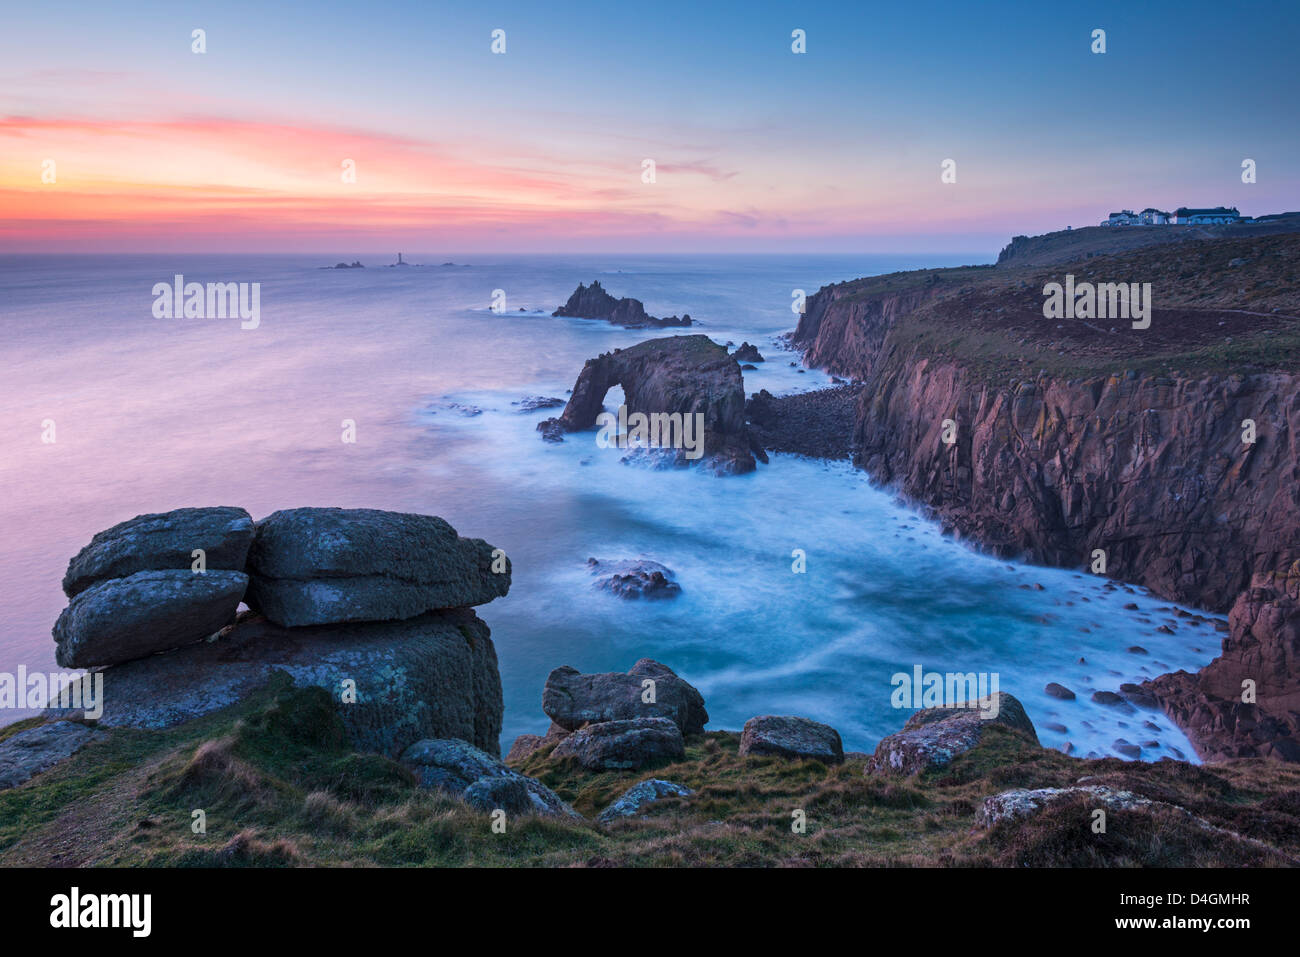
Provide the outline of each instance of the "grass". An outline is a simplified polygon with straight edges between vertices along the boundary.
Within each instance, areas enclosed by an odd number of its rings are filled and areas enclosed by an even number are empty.
[[[1300,858],[1300,769],[1255,758],[1207,768],[1167,762],[1080,761],[1039,747],[1011,730],[990,726],[980,746],[943,769],[912,779],[866,776],[861,758],[832,768],[816,762],[740,757],[736,733],[712,732],[689,739],[684,761],[646,771],[589,773],[542,750],[521,765],[590,819],[582,822],[527,816],[508,821],[504,834],[493,834],[490,817],[446,796],[421,790],[405,767],[384,757],[351,752],[325,691],[279,683],[224,712],[164,731],[114,730],[46,774],[0,795],[0,864],[198,866],[1022,866],[1270,865]],[[1093,835],[1087,801],[1065,801],[1026,821],[977,830],[974,817],[984,798],[1012,787],[1067,787],[1083,777],[1181,807],[1241,837],[1208,834],[1171,809],[1113,814],[1107,835]],[[693,798],[662,798],[642,817],[600,826],[589,820],[632,784],[649,776],[673,780],[697,791]],[[195,834],[190,826],[196,809],[206,817],[206,833]],[[796,810],[805,814],[806,833],[791,830]]]

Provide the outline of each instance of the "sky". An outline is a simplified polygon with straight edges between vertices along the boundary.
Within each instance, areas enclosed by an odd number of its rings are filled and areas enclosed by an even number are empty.
[[[1132,2],[682,3],[338,3],[55,2],[5,5],[0,21],[0,252],[305,251],[356,256],[402,249],[429,252],[994,252],[1012,236],[1089,225],[1122,208],[1235,205],[1246,215],[1300,209],[1300,2]],[[1257,182],[1241,182],[1242,160],[1256,162]],[[1106,53],[1092,52],[1095,29],[1105,29]],[[955,161],[955,182],[940,181],[944,160]],[[794,30],[805,31],[806,53],[792,51]],[[493,30],[504,30],[505,52],[493,53]],[[193,52],[195,29],[204,30],[207,52]]]

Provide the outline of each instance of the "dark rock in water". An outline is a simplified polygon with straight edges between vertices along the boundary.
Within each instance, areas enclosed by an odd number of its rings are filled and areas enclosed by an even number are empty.
[[[1049,722],[1044,725],[1046,729],[1055,733],[1068,733],[1068,727],[1062,724],[1053,722]]]
[[[1143,685],[1186,734],[1202,760],[1217,761],[1241,757],[1266,757],[1289,762],[1300,761],[1300,641],[1300,561],[1271,572],[1254,574],[1250,588],[1239,595],[1229,615],[1230,634],[1223,639],[1221,655],[1194,675],[1181,671],[1161,676]],[[1254,681],[1255,702],[1243,702],[1243,681]]]
[[[249,579],[243,572],[214,570],[201,573],[185,570],[141,571],[123,578],[106,579],[77,594],[57,620],[52,632],[57,645],[56,658],[60,666],[78,668],[112,665],[190,644],[212,635],[233,621]]]
[[[1156,699],[1141,686],[1133,683],[1121,683],[1120,688],[1120,693],[1128,702],[1140,708],[1156,709],[1160,706]]]
[[[752,371],[758,368],[754,365],[749,363],[745,363],[739,367],[744,371]]]
[[[908,720],[901,731],[882,739],[866,768],[866,774],[892,774],[913,775],[933,767],[942,767],[979,744],[985,728],[992,724],[999,724],[1018,732],[1038,744],[1037,735],[1031,722],[1019,701],[1009,694],[1000,692],[996,697],[997,714],[982,712],[978,707],[962,708],[933,708],[916,712]]]
[[[599,576],[596,585],[625,599],[657,599],[677,597],[681,592],[680,585],[674,580],[672,571],[662,564],[648,560],[602,561],[589,557],[587,564],[592,573]]]
[[[143,514],[98,533],[70,562],[63,580],[64,593],[73,598],[92,585],[108,579],[126,577],[141,571],[158,570],[192,571],[194,549],[203,549],[206,569],[243,572],[254,531],[253,519],[244,509],[232,507],[183,508],[163,513]]]
[[[772,756],[794,759],[804,758],[817,760],[829,765],[843,763],[844,755],[841,739],[837,731],[829,726],[803,717],[766,715],[750,718],[744,726],[739,747],[739,755]]]
[[[1112,745],[1113,749],[1118,753],[1129,758],[1138,758],[1141,754],[1141,748],[1127,741],[1126,739],[1121,738],[1115,740]]]
[[[742,342],[741,346],[731,355],[739,362],[749,362],[751,363],[764,362],[765,360],[758,351],[757,347],[746,342]]]
[[[1124,711],[1132,711],[1132,706],[1119,695],[1112,692],[1092,692],[1092,702],[1098,705],[1105,705],[1109,707],[1117,707],[1117,709]]]
[[[684,743],[680,729],[674,722],[666,718],[650,717],[590,724],[562,740],[551,753],[553,758],[573,758],[586,770],[594,771],[615,770],[635,770],[651,765],[685,758]]]
[[[501,809],[512,815],[531,813],[552,816],[581,817],[573,809],[545,785],[510,768],[499,760],[463,740],[455,739],[423,739],[403,750],[400,760],[415,773],[421,787],[444,791],[485,812]]]
[[[538,424],[537,428],[545,441],[559,443],[564,441],[565,429],[558,419],[552,418],[544,421]]]
[[[461,538],[445,520],[432,516],[367,509],[303,508],[279,511],[259,522],[248,562],[250,580],[246,603],[279,625],[298,626],[345,622],[406,619],[432,610],[479,605],[507,594],[511,579],[509,561],[499,552],[495,563],[504,571],[494,572],[494,548],[481,539]]]
[[[511,404],[517,406],[520,412],[529,412],[549,408],[562,407],[565,403],[564,399],[555,397],[535,396],[528,396]]]
[[[1050,682],[1045,686],[1045,691],[1049,696],[1063,700],[1074,700],[1076,697],[1075,693],[1061,684],[1054,682]]]
[[[765,389],[753,394],[746,404],[745,414],[754,443],[769,451],[788,452],[819,458],[843,459],[851,456],[853,424],[856,418],[855,408],[860,390],[856,387],[846,386],[776,397]]]
[[[542,748],[557,744],[572,733],[553,722],[545,735],[523,734],[517,736],[510,749],[505,760],[512,764],[520,763],[528,759],[534,753]]]
[[[1131,646],[1127,649],[1130,653],[1143,655],[1148,654],[1147,650],[1141,646],[1133,645],[1135,646]]]
[[[694,791],[682,785],[658,779],[650,779],[638,783],[630,788],[598,815],[597,819],[598,823],[608,823],[614,820],[642,815],[649,805],[665,797],[688,797],[694,795]]]
[[[630,298],[616,299],[603,289],[597,279],[590,287],[580,284],[565,304],[552,314],[557,317],[571,317],[606,320],[614,324],[631,328],[691,326],[691,319],[688,314],[680,318],[675,316],[661,319],[647,314],[641,301]]]
[[[0,791],[18,786],[70,756],[95,738],[99,734],[87,725],[71,721],[53,721],[17,732],[0,742]]]
[[[543,694],[543,711],[560,727],[574,731],[586,724],[651,717],[662,717],[670,720],[686,735],[702,733],[708,718],[702,695],[691,685],[666,666],[650,659],[641,659],[626,673],[605,673],[583,674],[568,665],[555,669],[548,675]]]
[[[632,416],[646,416],[647,428],[659,431],[659,446],[679,466],[701,461],[721,475],[754,471],[755,459],[745,421],[743,376],[734,358],[703,334],[652,339],[586,361],[562,415],[539,423],[537,428],[546,438],[595,428],[607,392],[617,384],[623,388],[629,431],[636,429]],[[689,449],[685,428],[691,427]]]
[[[212,641],[193,644],[167,654],[127,662],[105,671],[101,725],[164,729],[239,702],[254,690],[267,684],[275,672],[284,672],[299,686],[320,686],[329,692],[354,747],[395,757],[416,740],[432,737],[459,737],[495,755],[499,749],[503,704],[496,654],[488,627],[469,610],[436,612],[403,621],[336,625],[286,629],[250,615]],[[349,701],[351,685],[355,681],[355,701]],[[53,708],[50,716],[70,716]]]

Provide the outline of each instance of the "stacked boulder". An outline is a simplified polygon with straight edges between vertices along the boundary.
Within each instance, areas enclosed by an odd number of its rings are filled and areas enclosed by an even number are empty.
[[[553,721],[547,736],[521,735],[510,750],[510,760],[525,761],[536,749],[554,743],[553,757],[574,759],[587,770],[633,770],[685,757],[684,736],[701,734],[708,719],[701,693],[667,666],[650,659],[640,659],[628,672],[583,674],[568,665],[556,669],[548,676],[543,693],[543,710]]]
[[[71,602],[53,626],[59,665],[74,668],[112,665],[201,640],[231,623],[249,582],[244,565],[255,534],[251,516],[241,508],[184,508],[166,513],[141,515],[97,534],[70,563],[62,585]]]
[[[396,757],[420,739],[459,738],[497,755],[503,708],[496,654],[488,628],[470,608],[508,593],[511,568],[503,553],[481,540],[462,538],[442,518],[365,509],[303,508],[277,512],[257,524],[240,508],[205,508],[141,516],[99,534],[70,564],[63,584],[72,601],[54,628],[60,665],[105,669],[102,725],[163,728],[234,703],[282,671],[298,682],[328,689],[356,747]],[[252,611],[235,618],[241,599]]]

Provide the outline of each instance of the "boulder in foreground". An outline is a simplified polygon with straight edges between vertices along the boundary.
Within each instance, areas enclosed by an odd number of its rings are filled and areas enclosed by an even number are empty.
[[[58,618],[53,630],[58,665],[75,668],[113,665],[191,644],[212,635],[233,621],[249,580],[243,572],[214,570],[199,573],[186,569],[140,571],[126,577],[103,580],[78,593]]]
[[[568,665],[552,670],[547,679],[543,694],[543,711],[560,727],[574,732],[586,724],[654,717],[671,719],[683,735],[701,734],[709,718],[700,692],[665,665],[644,657],[626,673],[605,673],[583,674]]]
[[[244,509],[233,507],[203,507],[140,515],[98,533],[70,562],[63,580],[63,590],[70,599],[95,584],[108,579],[124,578],[141,571],[158,570],[191,570],[195,550],[202,550],[206,569],[243,572],[254,531],[253,519]]]
[[[678,726],[666,718],[655,717],[603,722],[589,725],[565,738],[552,752],[553,759],[573,758],[585,769],[591,771],[620,770],[636,770],[650,765],[679,760],[685,757],[684,741]]]
[[[53,766],[77,751],[96,737],[98,732],[84,724],[71,721],[53,721],[17,732],[0,742],[0,790],[16,787]]]
[[[601,812],[596,819],[600,823],[608,823],[616,819],[640,816],[653,803],[665,797],[691,797],[695,792],[689,788],[679,784],[658,779],[650,779],[635,784]]]
[[[327,690],[355,748],[395,757],[410,744],[425,738],[461,738],[490,753],[497,754],[504,706],[496,655],[488,627],[469,610],[432,613],[402,621],[284,629],[257,617],[246,618],[212,641],[193,644],[167,654],[127,662],[105,671],[101,725],[160,729],[233,705],[269,682],[275,672],[285,672],[299,686],[315,685]]]
[[[399,759],[416,774],[421,787],[441,790],[460,798],[479,810],[490,812],[499,808],[512,815],[531,813],[580,817],[573,809],[545,785],[510,768],[498,759],[462,740],[454,739],[423,739],[406,748]]]
[[[461,538],[449,524],[439,517],[368,509],[300,508],[275,512],[258,523],[248,562],[250,577],[247,604],[277,624],[291,626],[407,619],[430,611],[480,605],[508,593],[511,578],[508,558],[481,539]]]
[[[956,707],[924,709],[913,714],[905,724],[903,730],[882,739],[866,767],[866,773],[914,775],[931,768],[945,766],[958,756],[974,748],[980,743],[984,731],[990,724],[998,724],[1021,733],[1038,745],[1038,740],[1033,726],[1019,701],[1008,693],[1000,692],[996,695],[997,715],[985,718],[979,707]],[[991,699],[982,699],[978,704],[989,704]]]
[[[829,765],[843,763],[844,755],[841,739],[837,731],[828,725],[804,717],[767,715],[751,718],[745,723],[739,746],[739,755],[768,756],[796,759],[813,759]]]

